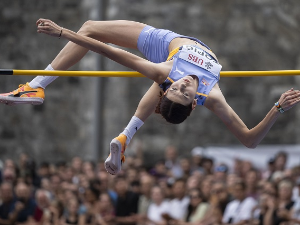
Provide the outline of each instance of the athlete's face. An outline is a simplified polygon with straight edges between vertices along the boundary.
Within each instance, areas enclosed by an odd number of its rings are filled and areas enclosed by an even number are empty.
[[[190,75],[184,77],[173,83],[170,87],[166,92],[166,97],[172,101],[179,103],[186,106],[193,102],[193,107],[195,107],[197,103],[195,99],[196,91],[197,93],[198,81],[198,77],[194,75]]]

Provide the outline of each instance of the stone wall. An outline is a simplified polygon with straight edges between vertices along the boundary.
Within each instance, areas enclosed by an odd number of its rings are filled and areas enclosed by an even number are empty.
[[[1,160],[10,157],[16,159],[22,151],[39,161],[43,160],[56,161],[69,159],[76,154],[87,159],[93,159],[98,155],[94,148],[95,138],[95,109],[98,78],[85,78],[63,77],[58,79],[46,89],[46,99],[43,105],[39,106],[24,105],[14,106],[0,105],[0,154]],[[97,0],[82,1],[78,0],[23,1],[19,0],[10,1],[2,0],[0,4],[0,67],[14,69],[44,69],[54,58],[67,42],[64,40],[50,37],[43,34],[37,34],[35,22],[40,18],[49,18],[62,26],[77,31],[86,20],[97,16]],[[19,77],[3,76],[0,80],[0,86],[1,92],[15,90],[20,83],[25,83],[31,80],[32,76]],[[79,65],[73,66],[72,70],[94,70],[97,66],[97,54],[88,54]]]
[[[279,70],[300,68],[299,36],[300,6],[296,0],[259,0],[241,1],[235,0],[225,1],[211,0],[195,1],[175,0],[171,1],[149,0],[106,0],[106,18],[110,20],[119,19],[136,20],[156,27],[169,29],[182,34],[197,37],[211,47],[216,54],[224,70]],[[56,161],[78,155],[86,159],[95,159],[97,155],[107,155],[109,141],[121,132],[133,114],[140,99],[152,82],[142,78],[59,78],[46,91],[46,102],[41,106],[25,106],[9,107],[2,105],[0,109],[0,158],[15,157],[21,152],[28,152],[39,161],[45,159]],[[19,69],[44,69],[67,42],[36,33],[35,21],[40,17],[52,19],[60,24],[73,30],[78,30],[85,20],[97,18],[96,0],[63,0],[41,1],[1,0],[0,5],[0,67]],[[238,140],[230,133],[218,118],[203,107],[198,107],[189,119],[181,125],[168,125],[157,115],[152,115],[135,137],[141,140],[146,152],[161,152],[168,144],[174,144],[182,151],[190,151],[194,146],[223,145],[239,144]],[[228,102],[249,128],[253,127],[265,116],[282,92],[292,87],[299,88],[300,81],[298,77],[261,77],[257,78],[222,78],[219,84]],[[298,144],[300,111],[299,106],[281,116],[262,143],[267,144]],[[33,77],[0,77],[0,92],[13,90],[17,84],[29,81]],[[79,70],[94,70],[98,68],[96,54],[88,54],[80,64],[70,69]],[[123,70],[127,69],[109,60],[104,60],[104,70]],[[101,102],[103,115],[100,126],[97,121],[99,100]],[[101,96],[99,96],[99,79],[102,83]],[[98,138],[99,148],[95,148]],[[139,54],[136,50],[131,52]]]

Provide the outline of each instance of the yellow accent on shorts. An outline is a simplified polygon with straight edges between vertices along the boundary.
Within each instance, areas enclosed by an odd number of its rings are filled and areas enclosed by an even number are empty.
[[[205,97],[208,97],[208,95],[202,93],[196,92],[197,94]]]
[[[171,59],[179,50],[180,47],[178,47],[174,49],[169,53],[169,55],[167,59],[167,61]]]
[[[173,83],[174,83],[174,80],[173,80],[169,77],[166,78]]]

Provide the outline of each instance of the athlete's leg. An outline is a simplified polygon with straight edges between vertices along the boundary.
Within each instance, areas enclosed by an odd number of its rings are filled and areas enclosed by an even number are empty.
[[[110,43],[124,47],[131,48],[137,48],[137,43],[139,35],[142,30],[146,25],[141,23],[132,21],[119,20],[117,21],[86,21],[78,32],[79,34],[93,38],[106,43]],[[69,42],[60,52],[51,63],[51,67],[55,70],[66,70],[81,60],[88,51],[88,50],[82,47],[71,42]],[[31,81],[29,85],[34,88],[40,87],[45,88],[58,77],[38,76]]]
[[[122,21],[86,21],[78,32],[79,33],[94,38],[103,42],[110,43],[124,47],[133,48],[137,48],[137,43],[139,35],[142,30],[146,25],[138,22],[120,20]],[[31,82],[26,84],[12,92],[0,94],[0,103],[11,104],[42,104],[44,100],[44,89],[58,77],[54,76],[36,76]],[[46,69],[47,70],[66,70],[78,62],[86,54],[88,50],[73,43],[69,42],[60,52]]]
[[[78,32],[82,35],[91,37],[100,41],[107,43],[111,43],[119,46],[136,49],[137,45],[138,37],[142,30],[146,25],[142,23],[131,21],[127,21],[121,20],[119,21],[87,21]],[[73,43],[69,42],[61,51],[57,56],[51,63],[53,69],[58,70],[66,70],[75,64],[86,54],[88,50]]]

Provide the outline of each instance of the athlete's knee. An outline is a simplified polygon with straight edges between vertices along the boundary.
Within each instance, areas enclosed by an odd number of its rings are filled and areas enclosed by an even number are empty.
[[[78,32],[80,34],[86,36],[92,37],[94,33],[95,28],[94,30],[95,23],[96,21],[89,20],[85,22],[82,26]]]

